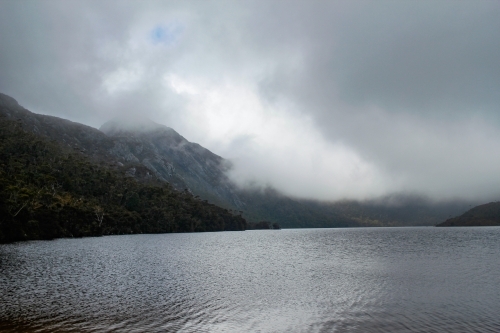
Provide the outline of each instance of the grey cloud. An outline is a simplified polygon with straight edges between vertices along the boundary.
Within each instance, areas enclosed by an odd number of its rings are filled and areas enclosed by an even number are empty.
[[[500,38],[500,4],[496,1],[467,2],[447,1],[209,1],[164,2],[160,1],[18,1],[0,0],[0,91],[12,95],[24,106],[36,112],[49,113],[98,127],[109,118],[138,113],[173,127],[186,106],[186,100],[164,84],[165,73],[174,72],[186,78],[205,77],[214,82],[229,76],[237,80],[252,80],[259,88],[260,97],[271,105],[286,100],[302,113],[309,115],[326,139],[350,148],[383,172],[407,179],[405,190],[425,192],[432,196],[494,196],[500,194],[500,180],[494,171],[500,163],[491,152],[498,149],[500,118]],[[182,34],[172,45],[156,45],[158,51],[147,54],[129,44],[138,30],[146,40],[157,25],[182,24]],[[104,78],[121,70],[129,70],[137,60],[143,71],[132,87],[108,94],[103,87]],[[234,139],[230,152],[245,148],[249,139]]]
[[[500,40],[496,37],[500,28],[500,7],[498,3],[470,3],[466,2],[450,3],[441,2],[437,3],[414,2],[409,5],[400,3],[385,7],[383,11],[387,15],[378,15],[377,10],[367,17],[367,28],[361,31],[351,30],[357,32],[339,44],[339,49],[347,50],[343,64],[348,64],[345,70],[339,69],[340,96],[353,103],[374,103],[393,109],[411,109],[422,111],[438,108],[447,111],[462,109],[469,112],[471,108],[498,108],[500,98],[494,88],[500,86],[500,66],[497,60],[500,55]],[[352,58],[353,54],[363,54],[363,59]],[[371,39],[372,43],[362,43],[367,38]]]
[[[478,3],[446,1],[436,2],[423,1],[413,2],[387,1],[383,2],[334,2],[335,5],[316,7],[310,6],[295,8],[296,17],[288,17],[283,26],[277,27],[281,22],[269,20],[268,25],[260,29],[271,35],[261,44],[267,46],[269,39],[281,44],[280,38],[291,25],[289,34],[307,58],[300,76],[295,78],[295,86],[291,90],[289,78],[281,79],[280,73],[275,77],[274,88],[287,94],[291,91],[322,112],[330,105],[342,102],[352,105],[377,105],[397,112],[411,110],[417,112],[434,111],[449,111],[459,109],[466,111],[477,108],[498,110],[499,97],[495,88],[500,85],[500,66],[497,60],[500,55],[500,40],[496,37],[500,28],[500,5],[496,2],[482,2]],[[297,19],[301,24],[292,24]],[[301,27],[293,29],[297,25]]]
[[[84,121],[94,123],[93,117],[109,111],[102,108],[102,102],[108,107],[116,97],[104,97],[99,90],[104,76],[121,68],[142,55],[139,49],[134,55],[128,48],[133,28],[145,23],[151,30],[159,24],[168,24],[171,13],[187,20],[189,26],[184,29],[182,39],[176,46],[152,58],[141,59],[147,69],[142,85],[128,93],[146,97],[140,98],[144,103],[148,97],[152,104],[158,104],[157,95],[162,94],[158,88],[164,72],[173,69],[187,75],[195,73],[213,77],[240,67],[247,53],[242,44],[238,29],[230,29],[243,13],[238,7],[226,9],[222,3],[183,2],[183,6],[174,2],[146,1],[59,1],[53,0],[44,2],[30,1],[17,2],[2,0],[0,41],[5,47],[0,56],[0,68],[2,72],[0,90],[13,95],[38,112],[50,112],[79,118]],[[147,28],[142,37],[146,39],[150,37]],[[158,21],[147,21],[148,15]],[[80,117],[86,113],[90,113],[89,118]],[[117,98],[129,100],[130,96]]]
[[[497,92],[500,86],[500,41],[496,36],[500,30],[500,5],[496,2],[360,2],[342,3],[326,8],[316,15],[314,21],[301,21],[304,25],[295,37],[307,40],[299,45],[306,46],[304,67],[292,74],[284,68],[279,68],[261,82],[262,95],[272,101],[281,95],[293,99],[313,116],[327,138],[346,143],[389,174],[399,175],[408,179],[408,188],[429,193],[433,196],[473,195],[494,198],[499,194],[499,182],[490,167],[497,167],[499,162],[492,153],[500,142],[495,130],[500,124],[500,96]]]

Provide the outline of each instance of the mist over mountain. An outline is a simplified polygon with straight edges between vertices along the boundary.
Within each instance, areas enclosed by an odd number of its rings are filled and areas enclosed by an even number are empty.
[[[169,184],[178,191],[188,191],[204,200],[235,211],[241,211],[246,218],[255,222],[264,220],[278,223],[283,227],[337,227],[372,226],[434,225],[451,216],[455,216],[469,208],[470,202],[456,200],[436,202],[421,196],[398,194],[365,201],[345,200],[333,202],[308,200],[286,196],[272,187],[247,189],[241,188],[227,176],[232,167],[230,162],[199,145],[188,141],[173,129],[144,118],[113,119],[103,124],[100,130],[56,117],[35,114],[23,108],[12,98],[2,94],[0,98],[1,113],[6,118],[17,121],[25,131],[47,138],[60,145],[89,158],[96,163],[103,163],[115,170],[122,170],[126,176],[139,182],[147,182],[153,179]]]
[[[243,204],[235,192],[236,188],[229,180],[225,173],[230,167],[230,163],[196,143],[191,143],[171,128],[157,124],[148,119],[114,119],[102,125],[100,130],[114,140],[115,146],[109,151],[121,161],[128,162],[139,162],[147,168],[159,179],[170,183],[179,190],[186,188],[193,192],[218,204],[228,205],[239,209],[243,208]]]
[[[114,136],[127,135],[127,133],[143,133],[158,130],[163,128],[174,131],[166,126],[159,125],[148,118],[136,116],[129,116],[125,117],[115,118],[104,123],[99,129],[101,131],[105,133],[110,136]]]

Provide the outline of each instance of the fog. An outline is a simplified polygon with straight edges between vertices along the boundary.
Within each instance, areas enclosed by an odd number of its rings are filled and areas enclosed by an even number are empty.
[[[422,195],[437,200],[457,199],[498,200],[500,193],[500,85],[500,2],[416,1],[95,1],[20,1],[0,0],[0,91],[16,98],[21,105],[34,112],[59,116],[98,128],[111,117],[144,117],[173,128],[185,137],[232,161],[234,166],[229,176],[241,186],[272,186],[292,196],[325,200],[377,198],[395,193]]]

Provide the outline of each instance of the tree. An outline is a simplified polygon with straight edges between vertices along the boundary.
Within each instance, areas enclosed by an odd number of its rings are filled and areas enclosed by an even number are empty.
[[[97,205],[95,206],[94,207],[94,212],[95,218],[98,223],[99,228],[101,227],[104,217],[104,210],[101,206]]]

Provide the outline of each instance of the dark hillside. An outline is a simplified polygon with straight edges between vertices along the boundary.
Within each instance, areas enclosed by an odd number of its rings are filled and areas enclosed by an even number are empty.
[[[140,165],[136,165],[137,174],[144,174],[144,182],[138,182],[131,177],[127,177],[125,168],[112,169],[103,164],[99,164],[69,146],[65,147],[44,137],[25,130],[23,122],[7,118],[3,114],[0,118],[0,242],[34,239],[49,239],[59,237],[74,237],[131,233],[187,232],[202,231],[245,230],[246,222],[241,216],[233,214],[227,210],[197,199],[188,191],[180,192],[175,190],[168,184],[147,177],[147,170]]]
[[[461,215],[457,217],[448,219],[444,222],[437,225],[441,227],[450,226],[500,226],[500,202],[493,202],[481,205],[480,205],[473,208]]]
[[[37,114],[29,111],[20,106],[16,100],[4,94],[0,93],[0,115],[7,120],[17,121],[22,127],[25,132],[29,132],[41,137],[51,140],[93,159],[104,160],[115,160],[109,151],[114,145],[113,140],[97,129],[78,123],[72,122],[68,120],[51,116]]]
[[[270,188],[263,191],[239,191],[238,194],[249,209],[244,212],[244,216],[251,221],[268,220],[278,223],[280,226],[288,228],[338,228],[368,226],[372,226],[374,224],[359,222],[354,219],[340,213],[333,205],[311,200],[303,200],[291,198],[280,193]]]

